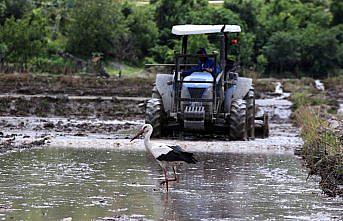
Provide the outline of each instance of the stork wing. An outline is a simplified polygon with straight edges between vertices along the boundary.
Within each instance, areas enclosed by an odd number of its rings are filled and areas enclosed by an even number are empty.
[[[168,162],[177,161],[184,161],[188,163],[195,163],[198,161],[193,157],[193,153],[191,153],[187,152],[177,145],[168,145],[169,149],[170,148],[172,149],[167,153],[162,154],[156,158],[158,159],[156,160],[163,161],[170,161]]]
[[[183,149],[182,148],[182,147],[178,145],[168,145],[168,147],[169,147],[175,151],[176,152],[187,152]]]

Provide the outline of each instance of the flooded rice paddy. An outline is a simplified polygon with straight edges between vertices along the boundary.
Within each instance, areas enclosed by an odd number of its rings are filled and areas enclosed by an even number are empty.
[[[41,137],[50,137],[47,147],[8,153],[0,156],[0,220],[33,220],[37,221],[54,220],[72,221],[79,220],[296,220],[343,220],[343,199],[325,197],[319,188],[317,177],[307,178],[308,170],[302,165],[302,160],[294,156],[294,150],[302,145],[298,130],[290,123],[291,103],[284,99],[290,95],[283,93],[280,97],[255,101],[261,109],[269,112],[271,118],[269,138],[249,141],[203,140],[163,140],[163,142],[182,145],[186,150],[194,152],[199,162],[195,165],[183,165],[178,168],[179,182],[172,183],[169,194],[159,183],[163,179],[162,172],[156,161],[146,154],[142,140],[130,143],[128,138],[139,128],[143,121],[138,118],[131,121],[87,120],[60,118],[0,117],[0,126],[4,128],[3,137],[9,136],[8,142],[14,142],[11,133],[17,140]]]
[[[306,181],[307,173],[300,164],[301,161],[290,154],[267,154],[228,153],[224,154],[197,153],[196,157],[201,161],[195,165],[183,165],[178,169],[179,182],[172,184],[168,194],[158,182],[163,179],[159,166],[145,152],[135,151],[115,151],[111,149],[97,149],[43,148],[0,156],[0,206],[0,220],[59,220],[63,219],[76,220],[115,220],[121,218],[160,220],[213,220],[217,219],[240,220],[292,219],[309,220],[322,220],[341,219],[343,212],[342,201],[338,199],[333,199],[323,196],[315,180],[311,179]]]

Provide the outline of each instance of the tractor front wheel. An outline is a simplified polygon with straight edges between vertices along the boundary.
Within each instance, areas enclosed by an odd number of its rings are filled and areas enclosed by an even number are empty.
[[[246,114],[247,110],[246,101],[245,101],[241,99],[237,99],[232,101],[230,114],[229,121],[229,136],[231,140],[247,140],[247,119]]]
[[[165,113],[164,115],[162,100],[160,99],[153,98],[149,100],[148,100],[146,104],[146,110],[145,119],[145,123],[150,124],[153,126],[153,132],[152,136],[155,137],[160,137],[162,134],[163,124]]]

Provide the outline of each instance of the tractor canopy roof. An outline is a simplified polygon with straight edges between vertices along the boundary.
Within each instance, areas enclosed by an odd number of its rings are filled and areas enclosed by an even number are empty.
[[[241,32],[241,27],[238,25],[175,25],[177,26],[173,26],[172,31],[173,34],[178,35],[187,35],[204,34],[217,33],[226,32],[237,33]],[[221,29],[225,28],[224,29],[224,30]]]

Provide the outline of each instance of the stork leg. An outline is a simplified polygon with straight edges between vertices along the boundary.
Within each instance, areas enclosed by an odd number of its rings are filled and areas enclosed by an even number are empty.
[[[174,165],[173,167],[174,179],[172,180],[169,181],[177,181],[176,171],[176,167]]]
[[[167,188],[168,191],[168,182],[171,181],[177,181],[176,171],[175,166],[171,167],[173,168],[174,178],[172,179],[168,179],[167,175],[167,171],[168,170],[164,169],[163,170],[165,176],[165,180],[160,183],[160,185],[166,184]]]
[[[168,180],[169,182],[167,175],[167,170],[164,168],[163,170],[165,178],[165,181],[162,181],[161,184],[162,186],[165,182],[166,186],[167,192],[169,191],[168,184]]]

